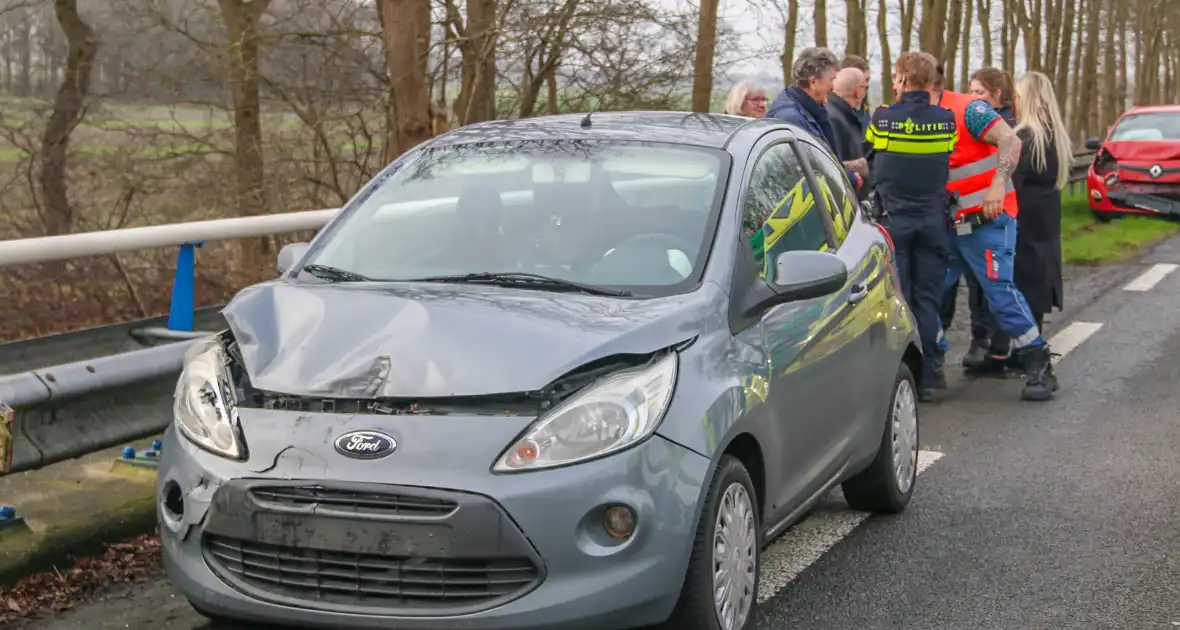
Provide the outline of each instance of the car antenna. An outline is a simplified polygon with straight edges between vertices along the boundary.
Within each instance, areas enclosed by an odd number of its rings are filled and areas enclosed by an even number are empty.
[[[579,126],[584,129],[590,128],[592,123],[591,116],[593,112],[589,112],[582,120]]]

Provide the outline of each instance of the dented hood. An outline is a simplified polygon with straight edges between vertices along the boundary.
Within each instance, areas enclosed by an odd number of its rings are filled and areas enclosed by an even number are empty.
[[[627,299],[477,285],[306,285],[277,281],[249,287],[238,294],[223,312],[240,347],[245,369],[256,388],[282,394],[355,398],[416,398],[483,395],[538,390],[571,370],[592,360],[617,353],[647,353],[695,336],[708,318],[717,322],[720,288],[708,283],[694,293],[658,299]]]

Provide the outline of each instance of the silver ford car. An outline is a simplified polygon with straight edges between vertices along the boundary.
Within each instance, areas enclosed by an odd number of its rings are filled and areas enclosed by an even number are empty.
[[[199,612],[211,618],[322,628],[603,630],[665,624],[672,630],[740,630],[756,617],[761,548],[840,484],[853,508],[883,513],[902,511],[912,495],[917,471],[918,427],[914,377],[922,363],[911,313],[901,296],[887,234],[865,217],[839,163],[809,133],[773,120],[663,112],[559,116],[487,123],[457,129],[411,150],[382,171],[308,244],[289,245],[279,254],[279,278],[242,290],[224,310],[229,329],[192,346],[176,389],[174,420],[167,432],[158,477],[159,516],[169,577]]]

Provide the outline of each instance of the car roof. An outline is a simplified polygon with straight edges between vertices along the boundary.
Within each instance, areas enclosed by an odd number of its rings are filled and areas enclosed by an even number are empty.
[[[479,142],[537,140],[624,140],[644,142],[661,142],[719,149],[723,149],[739,130],[790,126],[773,119],[755,119],[724,114],[660,111],[630,111],[626,112],[599,112],[555,115],[513,120],[491,121],[464,126],[436,137],[430,144],[431,148]],[[583,127],[583,121],[589,118],[589,127]]]
[[[1135,106],[1124,112],[1124,116],[1137,114],[1150,113],[1180,113],[1180,105],[1145,105],[1141,106]]]

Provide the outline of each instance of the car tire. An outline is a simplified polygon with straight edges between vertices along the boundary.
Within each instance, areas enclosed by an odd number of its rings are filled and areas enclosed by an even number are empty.
[[[758,500],[750,475],[741,461],[731,455],[723,455],[714,474],[699,521],[681,594],[672,614],[663,627],[667,630],[740,630],[754,626],[757,610],[757,595],[760,581],[762,534]],[[739,609],[733,616],[735,623],[727,624],[716,606],[714,577],[717,558],[718,529],[722,519],[734,524],[737,556],[723,560],[739,570],[734,575],[745,575],[746,579],[738,581],[742,594],[733,600]]]
[[[917,458],[919,431],[919,410],[915,377],[904,361],[899,368],[893,388],[878,451],[870,465],[863,471],[843,484],[843,492],[850,507],[856,510],[885,514],[896,514],[905,509],[913,493],[917,475]]]
[[[1109,223],[1113,221],[1115,217],[1108,213],[1100,211],[1096,211],[1092,210],[1091,212],[1093,217],[1099,222],[1104,224]]]

